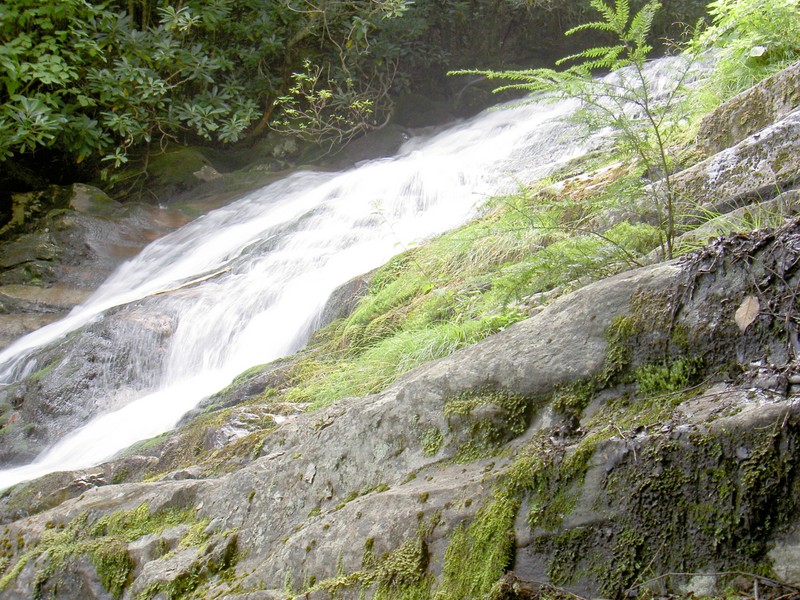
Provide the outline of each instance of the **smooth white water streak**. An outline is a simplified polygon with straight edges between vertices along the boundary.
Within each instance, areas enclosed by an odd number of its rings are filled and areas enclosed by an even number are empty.
[[[178,305],[178,325],[173,331],[158,385],[114,412],[98,415],[81,428],[67,435],[29,465],[0,471],[0,489],[55,471],[83,468],[96,464],[135,442],[171,430],[183,414],[245,369],[294,352],[302,345],[331,292],[347,280],[380,265],[409,245],[464,223],[487,196],[517,189],[520,181],[532,181],[586,150],[576,142],[575,132],[560,119],[576,107],[570,102],[490,111],[426,140],[412,139],[395,158],[372,161],[342,173],[299,172],[202,217],[146,247],[138,257],[122,265],[84,304],[74,309],[68,317],[23,337],[0,354],[0,379],[5,382],[16,381],[36,368],[33,352],[100,318],[111,308],[158,296]],[[205,277],[209,279],[176,290],[184,284]]]

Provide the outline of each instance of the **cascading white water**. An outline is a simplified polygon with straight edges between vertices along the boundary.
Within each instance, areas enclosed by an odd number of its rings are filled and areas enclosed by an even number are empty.
[[[562,119],[577,108],[572,102],[541,105],[529,104],[488,112],[427,139],[410,139],[395,158],[372,161],[342,173],[299,172],[200,218],[146,247],[139,256],[120,267],[91,297],[62,320],[23,337],[0,354],[0,382],[8,383],[25,377],[37,368],[34,352],[105,316],[111,309],[134,302],[166,301],[178,318],[166,354],[153,382],[143,383],[141,394],[123,398],[125,406],[98,416],[69,434],[28,465],[0,471],[0,489],[58,470],[78,469],[96,464],[133,443],[171,429],[185,412],[247,368],[292,353],[303,343],[330,294],[342,283],[383,263],[409,245],[464,223],[487,196],[514,190],[521,182],[533,181],[599,142],[578,143],[575,130]]]

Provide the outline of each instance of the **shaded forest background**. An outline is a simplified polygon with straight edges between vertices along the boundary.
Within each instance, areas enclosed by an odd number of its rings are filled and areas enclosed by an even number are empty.
[[[168,0],[113,0],[109,2],[9,0],[0,5],[0,144],[2,213],[9,212],[10,194],[81,181],[113,180],[113,172],[125,164],[176,143],[242,149],[274,131],[334,147],[390,121],[398,100],[413,94],[450,103],[458,116],[467,116],[485,106],[485,94],[479,100],[464,93],[473,82],[446,77],[446,71],[463,67],[508,68],[549,65],[571,45],[598,41],[565,39],[562,32],[585,19],[591,8],[586,0],[567,3],[544,0],[320,0]],[[702,16],[706,4],[693,0],[666,2],[654,27],[653,39],[681,37],[682,24]]]

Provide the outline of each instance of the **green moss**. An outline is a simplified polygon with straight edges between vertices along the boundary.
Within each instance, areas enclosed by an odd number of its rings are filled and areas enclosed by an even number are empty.
[[[489,501],[478,510],[474,519],[470,524],[457,527],[450,539],[445,555],[441,580],[436,592],[436,600],[443,600],[484,597],[510,566],[516,552],[514,525],[523,498],[532,492],[545,494],[553,473],[545,434],[541,434],[520,451],[514,463],[499,477]]]
[[[443,412],[448,421],[449,428],[458,444],[454,460],[458,462],[467,462],[494,455],[510,440],[521,435],[527,429],[533,410],[535,402],[529,398],[502,390],[482,390],[470,390],[445,401]]]
[[[345,506],[350,502],[358,498],[361,494],[358,492],[354,491],[350,492],[346,498],[335,506],[335,510],[339,510]]]
[[[575,446],[567,447],[550,442],[544,431],[520,451],[511,466],[499,476],[490,501],[476,513],[474,521],[457,529],[451,538],[446,552],[441,584],[437,592],[437,599],[480,597],[488,593],[509,566],[515,554],[514,541],[514,523],[524,500],[528,506],[527,523],[532,530],[554,533],[549,536],[540,533],[535,546],[549,557],[548,573],[554,583],[564,584],[584,576],[600,577],[597,573],[604,572],[606,589],[610,590],[630,579],[630,573],[636,570],[642,555],[638,546],[630,546],[630,540],[624,536],[614,549],[610,557],[597,549],[606,547],[605,532],[595,530],[592,526],[574,530],[562,530],[564,518],[573,512],[582,491],[583,480],[599,444],[618,434],[619,430],[613,419],[631,426],[668,413],[674,407],[674,398],[652,398],[650,403],[632,403],[622,399],[609,403],[585,427],[588,432]],[[464,414],[470,410],[469,402],[460,402],[452,408],[453,412]],[[665,475],[664,488],[681,487],[679,482]],[[671,506],[670,501],[665,501],[664,507]],[[651,523],[660,522],[654,518]]]
[[[224,547],[211,558],[207,552],[185,570],[180,572],[171,581],[161,581],[151,585],[137,596],[137,600],[143,600],[163,595],[163,596],[172,600],[191,597],[207,597],[201,591],[210,579],[215,578],[230,581],[233,577],[233,570],[239,558],[237,550],[236,537],[227,540]]]
[[[429,600],[434,579],[427,571],[429,560],[429,555],[427,539],[440,518],[436,515],[427,523],[421,523],[415,535],[406,540],[392,551],[377,557],[375,550],[375,538],[369,538],[365,540],[361,569],[346,575],[341,564],[337,566],[337,576],[317,582],[315,576],[306,576],[302,592],[295,593],[291,576],[287,574],[285,587],[288,598],[298,598],[307,597],[316,591],[323,590],[335,598],[339,592],[347,589],[360,590],[363,596],[367,590],[374,590],[373,598],[380,600]]]
[[[151,156],[148,166],[148,170],[154,184],[162,186],[177,186],[189,188],[196,186],[200,181],[193,174],[210,163],[200,149],[191,147],[174,147],[165,152]]]
[[[681,392],[697,381],[697,375],[703,371],[700,358],[691,358],[681,357],[676,359],[662,362],[657,364],[647,364],[637,367],[633,373],[633,377],[642,395],[647,396],[658,394]]]
[[[728,571],[739,570],[751,572],[762,567],[769,551],[768,540],[793,518],[798,506],[797,493],[800,488],[800,480],[793,458],[800,431],[797,420],[790,420],[784,430],[718,431],[681,440],[660,440],[616,467],[609,475],[607,485],[610,502],[619,504],[611,555],[607,557],[597,552],[593,559],[605,595],[618,595],[657,574],[671,572]],[[742,461],[740,450],[750,448],[748,457]]]
[[[422,535],[417,536],[408,540],[380,561],[377,566],[376,575],[378,589],[383,591],[383,598],[393,598],[392,590],[414,586],[425,578],[428,561],[428,555],[427,546]]]
[[[91,527],[90,532],[91,537],[114,536],[120,536],[126,541],[133,541],[149,534],[159,533],[168,528],[194,520],[194,511],[190,509],[170,509],[153,514],[151,514],[148,504],[144,503],[135,509],[127,511],[117,511],[102,517]]]
[[[439,451],[444,441],[444,438],[441,432],[436,428],[429,428],[422,435],[421,446],[422,444],[423,453],[427,456],[435,456]]]
[[[49,529],[42,535],[41,539],[22,554],[12,568],[0,581],[0,592],[16,578],[27,563],[34,559],[37,563],[33,595],[40,598],[47,583],[54,573],[68,566],[71,561],[85,555],[95,567],[99,579],[107,591],[115,598],[121,597],[129,581],[133,566],[125,544],[150,534],[157,534],[178,524],[194,522],[194,510],[170,509],[151,514],[147,504],[142,504],[137,509],[118,511],[104,516],[90,524],[88,514],[84,513],[73,520],[66,527]],[[22,552],[25,547],[18,545],[18,552]],[[203,524],[204,529],[209,525],[206,520]]]
[[[166,432],[155,437],[140,441],[129,447],[122,455],[126,456],[138,454],[149,454],[152,450],[157,449],[167,440],[170,435],[170,432]]]
[[[644,570],[647,566],[648,555],[645,549],[645,534],[634,529],[623,529],[616,539],[612,552],[612,557],[610,561],[610,568],[603,571],[600,576],[603,590],[613,590],[618,594],[622,590],[630,589],[636,581],[642,580],[645,575]]]
[[[676,347],[683,350],[685,332],[681,329],[676,330],[681,345],[672,343],[671,337],[675,328],[673,324],[673,312],[674,308],[671,304],[671,294],[667,292],[646,292],[635,293],[629,303],[630,313],[620,315],[613,320],[606,333],[608,346],[602,381],[605,385],[621,381],[624,382],[628,369],[644,362],[651,363],[668,359],[670,350]]]
[[[362,496],[372,493],[381,493],[391,489],[388,484],[382,482],[375,485],[363,488],[362,490],[352,491],[347,495],[343,501],[336,505],[335,510],[339,510],[354,500]]]
[[[588,406],[596,392],[597,385],[594,379],[589,379],[570,384],[557,386],[553,394],[551,404],[554,410],[559,413],[565,415],[572,415],[579,416],[584,409]]]
[[[595,538],[594,532],[589,528],[578,528],[564,531],[555,536],[552,542],[553,549],[547,568],[547,574],[550,581],[555,585],[562,586],[572,583],[585,574],[587,570],[585,561],[592,546],[599,542]]]
[[[95,568],[103,587],[115,598],[121,598],[130,578],[134,565],[125,545],[121,540],[112,538],[104,538],[86,545],[86,551]]]
[[[452,535],[445,553],[441,579],[436,591],[436,600],[460,600],[464,598],[479,598],[485,596],[497,581],[512,564],[516,548],[513,527],[517,512],[520,504],[519,500],[507,495],[499,495],[479,511],[474,521],[467,526],[459,526]]]
[[[38,370],[29,376],[29,378],[32,382],[39,383],[49,375],[60,363],[60,361],[55,361],[51,363]]]
[[[14,580],[31,559],[36,557],[35,553],[27,553],[22,556],[19,559],[14,565],[0,580],[0,591],[3,591],[8,586],[10,582]]]
[[[195,465],[203,466],[207,475],[221,475],[239,467],[242,459],[254,460],[267,442],[267,438],[278,426],[271,417],[266,417],[258,426],[260,428],[219,448],[206,449],[205,445],[208,432],[226,423],[235,409],[231,408],[208,414],[200,415],[176,431],[167,434],[156,442],[154,448],[158,448],[159,462],[142,479],[146,481],[158,480],[165,473]],[[181,442],[174,443],[176,436]]]
[[[202,519],[192,524],[188,531],[181,540],[179,546],[184,548],[187,547],[200,546],[204,544],[209,540],[211,536],[208,530],[210,523],[210,519]]]

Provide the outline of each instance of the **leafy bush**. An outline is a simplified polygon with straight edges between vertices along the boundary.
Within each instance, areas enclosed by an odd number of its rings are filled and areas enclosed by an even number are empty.
[[[338,68],[326,70],[319,84],[322,90],[346,89],[355,81],[377,81],[359,89],[374,102],[354,117],[365,119],[375,112],[374,97],[391,86],[391,77],[382,76],[393,68],[389,49],[370,45],[370,36],[387,20],[402,14],[407,5],[405,0],[383,0],[364,6],[341,2],[328,3],[324,10],[256,0],[224,0],[177,2],[156,8],[150,0],[97,4],[76,0],[43,3],[36,0],[10,0],[0,5],[0,35],[6,42],[0,49],[0,160],[31,155],[44,147],[76,164],[98,155],[117,166],[127,160],[127,150],[140,144],[177,139],[181,141],[235,142],[252,130],[263,131],[272,118],[275,99],[289,93],[294,74],[302,65],[337,64]]]
[[[187,7],[158,9],[158,22],[138,30],[129,14],[78,0],[42,3],[34,0],[10,0],[0,8],[0,31],[7,42],[0,50],[0,160],[15,154],[33,153],[40,147],[52,148],[79,162],[98,153],[108,153],[106,158],[118,164],[125,161],[125,151],[133,145],[180,132],[189,132],[202,138],[229,141],[237,140],[257,115],[255,102],[241,96],[242,88],[234,83],[221,87],[214,85],[215,76],[230,69],[230,64],[199,45],[186,43],[200,19]]]

